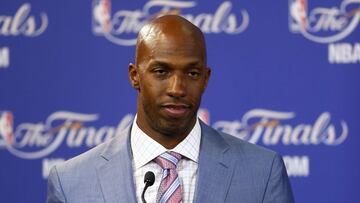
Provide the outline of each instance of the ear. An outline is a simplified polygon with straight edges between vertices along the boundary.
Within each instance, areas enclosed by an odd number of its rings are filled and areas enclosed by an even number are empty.
[[[128,67],[128,73],[131,84],[132,85],[134,89],[139,90],[140,90],[139,82],[139,78],[138,71],[135,65],[131,63],[130,63]]]

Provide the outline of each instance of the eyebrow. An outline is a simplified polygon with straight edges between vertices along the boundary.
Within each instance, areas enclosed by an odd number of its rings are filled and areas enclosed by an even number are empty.
[[[150,64],[150,66],[164,66],[168,67],[169,65],[169,63],[160,61],[152,61]]]
[[[154,62],[153,60],[150,64],[150,66],[155,66],[155,65],[167,67],[173,66],[174,64],[170,62],[161,61],[155,60]],[[185,65],[188,67],[196,67],[200,66],[201,63],[198,61],[191,61],[187,64]]]

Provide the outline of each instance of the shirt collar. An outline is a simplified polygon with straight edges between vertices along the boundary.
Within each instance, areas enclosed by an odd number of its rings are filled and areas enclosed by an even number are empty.
[[[136,122],[137,117],[136,115],[132,125],[131,134],[131,140],[130,138],[135,170],[145,165],[154,159],[158,156],[167,151],[173,151],[178,153],[197,163],[198,161],[199,152],[201,136],[201,129],[199,119],[196,119],[196,123],[191,131],[185,139],[181,142],[173,149],[169,150],[164,147],[160,144],[151,138],[145,133],[140,129]]]

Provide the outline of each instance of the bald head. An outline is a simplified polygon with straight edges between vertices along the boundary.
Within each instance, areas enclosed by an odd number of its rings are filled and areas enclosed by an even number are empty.
[[[145,57],[151,56],[151,52],[159,48],[159,45],[166,43],[170,46],[174,46],[173,50],[175,54],[181,54],[181,49],[191,49],[196,48],[204,62],[205,67],[206,65],[206,47],[204,37],[202,31],[197,27],[183,17],[176,15],[166,15],[161,17],[157,18],[150,22],[141,29],[138,36],[137,42],[136,53],[136,57],[135,64],[141,65],[142,61],[149,59]]]
[[[138,92],[138,101],[137,124],[143,131],[153,139],[168,149],[172,149],[186,137],[196,123],[196,116],[201,100],[202,95],[206,88],[211,72],[206,63],[206,55],[204,37],[201,31],[195,26],[180,16],[171,15],[167,15],[154,20],[142,28],[139,34],[137,45],[135,64],[129,63],[129,77],[132,85]]]

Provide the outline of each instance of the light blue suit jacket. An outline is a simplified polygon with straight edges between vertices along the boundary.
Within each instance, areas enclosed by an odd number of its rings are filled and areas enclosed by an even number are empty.
[[[199,164],[197,185],[195,193],[195,202],[202,203],[242,202],[247,203],[294,203],[292,192],[283,162],[280,156],[274,152],[238,139],[230,135],[219,132],[201,122],[202,134],[199,158]],[[50,173],[48,180],[48,190],[47,203],[59,202],[78,203],[103,203],[129,203],[136,202],[136,198],[132,166],[132,157],[130,143],[130,130],[128,127],[121,135],[88,151],[53,168]]]

